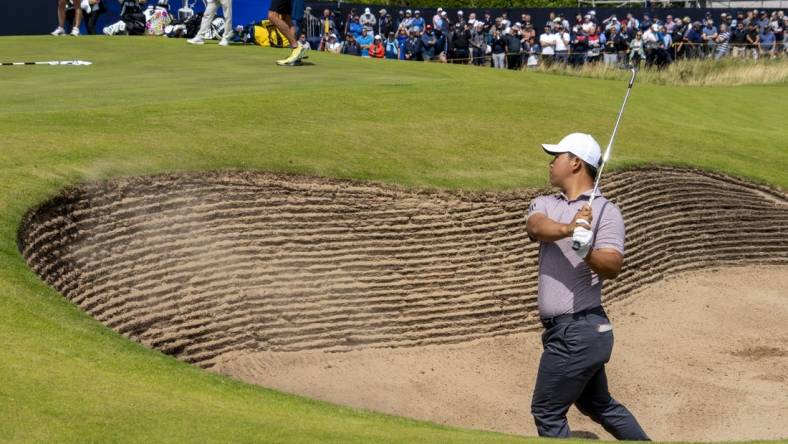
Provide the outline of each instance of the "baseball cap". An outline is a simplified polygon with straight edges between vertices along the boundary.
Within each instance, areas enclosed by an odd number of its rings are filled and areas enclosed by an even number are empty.
[[[596,141],[590,134],[580,133],[571,133],[563,138],[558,144],[542,144],[543,149],[549,154],[555,155],[567,152],[573,154],[585,162],[594,167],[598,167],[601,156],[601,150],[599,145]]]

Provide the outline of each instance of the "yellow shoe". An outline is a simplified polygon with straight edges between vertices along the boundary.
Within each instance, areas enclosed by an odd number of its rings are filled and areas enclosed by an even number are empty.
[[[292,65],[296,63],[300,58],[302,52],[302,48],[299,44],[296,48],[293,48],[291,54],[287,58],[277,61],[276,63],[281,66],[288,65]]]
[[[298,46],[292,50],[291,54],[285,59],[280,60],[275,63],[281,66],[292,66],[300,63],[302,58],[305,58],[306,48],[298,43]]]

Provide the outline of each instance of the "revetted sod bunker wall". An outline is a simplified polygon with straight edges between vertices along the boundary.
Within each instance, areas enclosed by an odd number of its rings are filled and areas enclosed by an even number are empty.
[[[528,240],[523,215],[536,190],[497,194],[414,190],[368,183],[249,172],[216,172],[122,179],[71,188],[28,214],[19,231],[19,248],[31,268],[53,287],[102,323],[134,340],[202,367],[211,367],[224,352],[321,350],[342,351],[370,347],[402,347],[455,342],[525,331],[536,326],[537,244]],[[678,271],[735,264],[788,264],[788,200],[782,192],[722,175],[685,169],[649,168],[610,173],[603,181],[603,191],[621,207],[628,227],[626,270],[604,288],[606,299],[611,303],[636,293],[639,287]]]

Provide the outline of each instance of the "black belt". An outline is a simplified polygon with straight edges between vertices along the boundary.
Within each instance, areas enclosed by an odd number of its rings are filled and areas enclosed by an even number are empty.
[[[549,329],[557,325],[577,320],[585,319],[590,314],[595,314],[603,317],[607,317],[605,312],[601,305],[590,309],[584,310],[579,312],[561,315],[549,318],[540,318],[541,322],[545,329]]]

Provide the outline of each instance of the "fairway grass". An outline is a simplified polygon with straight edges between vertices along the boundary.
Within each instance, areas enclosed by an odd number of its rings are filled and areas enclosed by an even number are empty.
[[[1,61],[90,60],[90,67],[57,66],[0,67],[0,363],[0,441],[75,442],[312,442],[532,442],[536,439],[457,429],[335,406],[237,382],[190,366],[126,340],[80,311],[28,270],[16,248],[17,229],[24,212],[71,184],[120,176],[217,169],[253,169],[397,183],[408,186],[499,190],[545,185],[547,158],[538,143],[555,142],[571,131],[589,132],[605,145],[626,88],[626,82],[432,64],[379,61],[312,53],[306,66],[285,69],[272,63],[287,51],[252,47],[189,46],[183,40],[115,37],[0,37]],[[788,137],[785,132],[786,85],[722,87],[683,87],[635,84],[610,163],[612,168],[655,163],[717,170],[781,188],[788,186]]]

